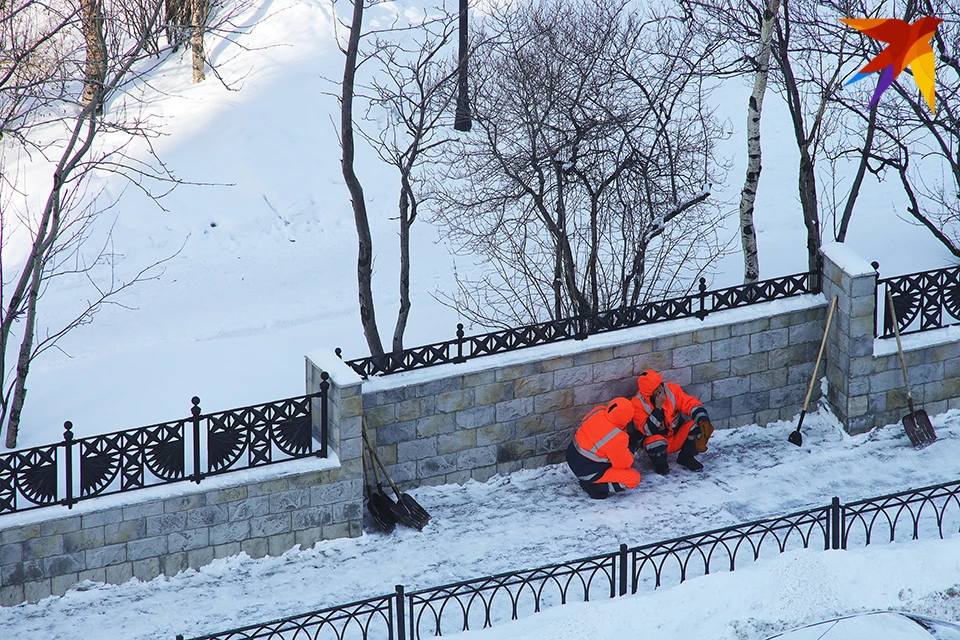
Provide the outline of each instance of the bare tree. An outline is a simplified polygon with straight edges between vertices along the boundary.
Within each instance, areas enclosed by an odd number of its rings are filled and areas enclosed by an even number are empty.
[[[365,120],[369,123],[370,133],[361,132],[383,161],[396,168],[401,179],[398,206],[400,255],[399,276],[400,304],[392,342],[392,351],[403,350],[403,337],[411,308],[410,289],[410,232],[419,214],[423,165],[437,160],[440,147],[451,138],[450,108],[454,103],[454,94],[462,80],[462,71],[466,53],[461,53],[460,62],[453,61],[448,52],[462,18],[457,14],[440,12],[400,39],[385,33],[373,38],[368,59],[376,65],[372,81],[362,97],[367,105]],[[458,105],[456,118],[459,122],[463,115]]]
[[[744,185],[741,193],[740,212],[740,228],[744,259],[744,282],[756,282],[759,278],[760,270],[754,218],[754,207],[762,166],[761,161],[760,128],[763,101],[766,90],[769,68],[773,30],[781,4],[780,0],[769,0],[764,9],[759,41],[759,51],[756,58],[757,69],[755,75],[753,90],[748,103],[747,130],[748,163]]]
[[[844,125],[845,137],[833,145],[832,156],[837,159],[855,158],[857,169],[835,232],[839,241],[845,240],[856,201],[867,171],[881,179],[891,170],[900,183],[908,200],[907,212],[918,223],[922,225],[954,255],[960,258],[960,205],[956,194],[960,191],[960,166],[955,149],[960,148],[960,118],[955,105],[960,93],[960,65],[953,53],[960,44],[960,11],[948,2],[924,0],[907,2],[902,8],[901,19],[911,22],[926,14],[944,18],[933,38],[933,47],[938,56],[937,87],[937,113],[932,113],[914,83],[909,68],[902,73],[873,108],[867,106],[875,87],[855,85],[831,96],[831,101],[842,108],[846,117]],[[857,16],[871,15],[868,10],[887,16],[896,5],[876,7],[861,0],[855,3],[838,2],[831,2],[835,11]],[[855,71],[863,62],[879,52],[884,45],[864,36],[850,33],[859,53],[850,71]]]
[[[198,83],[205,80],[204,61],[204,35],[207,25],[210,0],[191,0],[192,4],[191,9],[192,26],[191,41],[192,56],[193,82]]]
[[[124,180],[156,201],[180,182],[153,153],[151,139],[160,132],[149,116],[141,92],[132,90],[163,61],[148,59],[156,51],[162,29],[163,2],[154,1],[147,15],[107,0],[84,0],[77,5],[22,0],[0,4],[0,35],[8,45],[0,59],[0,116],[6,139],[0,151],[0,345],[0,428],[6,428],[6,446],[16,447],[31,364],[73,329],[88,322],[107,305],[122,305],[117,295],[136,284],[158,276],[163,260],[147,265],[126,279],[116,277],[116,259],[111,250],[112,230],[104,216],[117,202],[90,188],[93,177]],[[82,290],[83,302],[73,301],[72,316],[43,321],[39,311],[41,298],[56,279],[69,279],[71,294]],[[52,175],[43,206],[36,206],[33,193],[25,193],[21,180],[27,161],[31,167],[48,166]],[[144,150],[133,150],[139,140]]]
[[[340,138],[342,153],[341,168],[350,194],[358,236],[358,282],[361,322],[370,353],[381,356],[384,352],[377,324],[372,287],[373,246],[362,184],[354,166],[356,148],[355,133],[360,133],[384,161],[397,169],[400,180],[398,207],[400,253],[399,280],[400,304],[392,342],[392,351],[401,351],[410,310],[410,232],[422,202],[420,167],[436,158],[438,148],[450,138],[445,129],[455,122],[463,123],[464,113],[460,104],[453,122],[450,113],[458,86],[462,91],[466,55],[462,50],[458,60],[452,57],[452,45],[459,24],[462,32],[464,12],[448,6],[457,0],[442,0],[422,6],[416,15],[395,18],[384,28],[364,29],[364,10],[375,3],[350,0],[352,15],[347,27],[347,38],[341,49],[345,56],[344,74],[340,86]],[[364,113],[368,132],[356,126],[355,110]],[[356,71],[364,64],[368,75],[358,84]]]
[[[721,170],[713,155],[714,144],[723,134],[706,105],[702,69],[713,64],[712,51],[687,16],[665,10],[643,16],[624,1],[579,0],[574,2],[552,1],[495,8],[484,23],[497,37],[478,47],[473,59],[474,132],[451,147],[434,180],[437,197],[433,217],[445,227],[458,252],[483,256],[486,273],[477,281],[460,278],[460,294],[448,301],[473,320],[486,326],[587,314],[669,291],[683,290],[707,262],[721,250],[714,232],[718,211],[707,204],[705,192]]]
[[[372,287],[372,271],[373,248],[368,215],[362,185],[356,173],[355,166],[354,109],[355,84],[361,35],[363,31],[363,17],[366,0],[348,0],[353,7],[346,46],[343,50],[345,58],[340,100],[340,139],[342,152],[341,167],[343,176],[350,194],[358,237],[358,285],[360,320],[371,355],[383,355],[384,351],[377,326]]]

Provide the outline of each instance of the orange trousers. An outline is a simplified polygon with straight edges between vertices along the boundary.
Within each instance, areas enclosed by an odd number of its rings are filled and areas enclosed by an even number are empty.
[[[659,435],[649,436],[644,439],[643,444],[644,449],[648,450],[650,445],[658,441],[665,441],[667,444],[667,454],[677,453],[682,447],[688,436],[691,429],[695,424],[692,420],[685,423],[675,430],[673,434],[667,436]]]
[[[632,468],[628,469],[623,469],[609,468],[600,479],[594,482],[594,484],[611,483],[618,483],[622,484],[628,488],[634,488],[640,484],[641,476],[639,472]]]

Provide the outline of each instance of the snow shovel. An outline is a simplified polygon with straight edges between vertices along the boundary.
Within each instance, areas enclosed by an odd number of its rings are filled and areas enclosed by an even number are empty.
[[[898,351],[910,413],[902,418],[904,429],[914,447],[920,447],[932,443],[937,437],[928,415],[923,409],[915,410],[909,385],[896,315],[891,292],[887,289],[887,300],[898,346]]]
[[[796,430],[792,432],[788,437],[788,441],[797,446],[802,446],[802,441],[801,427],[806,413],[808,403],[815,383],[820,362],[822,358],[833,315],[838,301],[838,297],[834,296],[829,307],[825,330],[823,336],[815,365],[804,401]]]
[[[430,516],[422,506],[418,504],[414,498],[408,494],[400,492],[398,488],[389,475],[384,464],[373,446],[368,434],[365,415],[362,419],[362,435],[375,464],[379,466],[397,497],[398,502],[394,503],[391,500],[391,509],[397,521],[420,531],[428,523]],[[376,473],[376,466],[373,471]]]
[[[396,519],[391,508],[392,502],[383,492],[374,467],[374,475],[376,476],[377,488],[375,492],[370,482],[370,478],[365,447],[363,447],[361,454],[364,477],[368,495],[367,510],[378,528],[387,533],[393,532],[396,525]]]

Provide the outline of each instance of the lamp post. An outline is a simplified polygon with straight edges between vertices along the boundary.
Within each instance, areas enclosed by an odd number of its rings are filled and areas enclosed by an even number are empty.
[[[472,121],[469,103],[467,79],[468,31],[468,0],[460,0],[459,25],[459,57],[458,80],[458,90],[454,128],[455,130],[466,132],[472,129]]]

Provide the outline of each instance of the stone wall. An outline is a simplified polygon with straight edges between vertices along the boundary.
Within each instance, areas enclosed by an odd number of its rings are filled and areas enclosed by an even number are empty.
[[[895,338],[875,339],[877,273],[871,265],[843,245],[833,244],[824,248],[824,295],[827,300],[839,297],[834,320],[835,328],[831,328],[826,355],[830,405],[850,433],[863,433],[875,427],[898,422],[909,411]],[[960,346],[955,329],[948,328],[903,337],[904,357],[915,405],[934,415],[960,406]]]
[[[617,396],[634,396],[638,372],[652,367],[702,400],[718,429],[793,418],[800,411],[822,335],[825,312],[823,296],[810,295],[713,314],[705,320],[687,319],[599,335],[580,341],[570,341],[377,378],[364,381],[326,350],[307,356],[315,378],[325,368],[338,389],[344,389],[343,402],[362,396],[362,407],[378,449],[394,479],[403,487],[488,480],[491,476],[562,461],[573,431],[588,410]],[[357,403],[349,408],[351,417],[361,408]]]
[[[60,595],[83,580],[119,584],[133,577],[144,580],[204,566],[215,559],[245,552],[255,558],[280,555],[296,545],[309,549],[319,540],[361,535],[362,483],[359,462],[359,426],[341,418],[339,406],[330,408],[337,421],[329,439],[330,459],[308,458],[206,478],[199,484],[180,482],[79,502],[70,510],[60,505],[0,516],[0,607],[36,601],[50,595]]]

